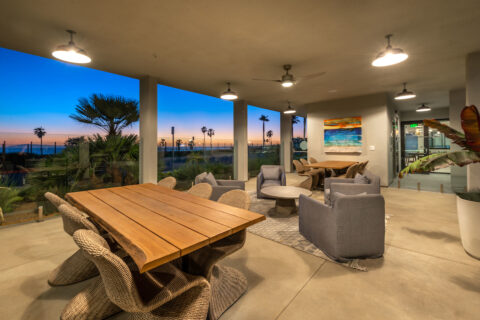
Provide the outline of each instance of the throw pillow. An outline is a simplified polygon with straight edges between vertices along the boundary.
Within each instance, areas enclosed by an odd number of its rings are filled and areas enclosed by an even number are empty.
[[[369,179],[365,176],[358,173],[357,173],[354,178],[354,183],[357,184],[368,184],[370,183]]]
[[[204,182],[210,184],[212,186],[216,186],[218,185],[214,176],[210,171],[205,177],[204,177],[202,182]]]
[[[367,195],[367,192],[365,192],[357,194],[345,194],[338,192],[334,192],[331,196],[331,202],[332,206],[334,204],[336,199],[339,198],[349,197],[356,196],[360,196]]]

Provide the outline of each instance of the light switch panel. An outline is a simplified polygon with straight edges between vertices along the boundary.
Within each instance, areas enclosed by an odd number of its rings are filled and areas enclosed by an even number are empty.
[[[369,147],[370,152],[371,151],[375,151],[375,147],[376,146],[372,145],[370,146]]]

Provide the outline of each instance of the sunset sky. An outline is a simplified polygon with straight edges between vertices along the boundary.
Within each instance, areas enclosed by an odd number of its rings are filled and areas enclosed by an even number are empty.
[[[44,144],[63,144],[68,137],[101,133],[100,129],[79,123],[69,118],[73,112],[79,98],[89,96],[94,93],[100,93],[106,95],[119,95],[132,99],[139,99],[139,80],[49,59],[0,48],[0,127],[0,141],[6,140],[8,146],[32,142],[39,143],[33,133],[33,128],[41,126],[48,132],[44,139]],[[233,135],[233,103],[216,98],[165,86],[158,85],[158,139],[164,138],[171,144],[171,125],[176,127],[175,139],[179,138],[186,141],[195,135],[196,144],[203,142],[202,126],[215,129],[214,143],[232,143]],[[270,121],[266,123],[266,130],[274,131],[273,142],[278,144],[280,133],[280,116],[279,112],[249,106],[249,143],[261,143],[262,131],[262,122],[257,119],[263,114],[268,116]],[[294,129],[294,136],[303,136],[303,120]],[[125,133],[138,133],[138,123],[123,132]]]

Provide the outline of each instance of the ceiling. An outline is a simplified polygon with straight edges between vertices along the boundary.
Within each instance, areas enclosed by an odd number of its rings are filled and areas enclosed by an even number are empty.
[[[466,53],[480,50],[480,0],[441,1],[437,0],[367,0],[357,1],[321,0],[203,1],[117,0],[0,0],[0,46],[49,58],[53,48],[68,41],[65,29],[77,30],[76,44],[87,50],[93,61],[88,67],[137,78],[148,75],[157,77],[162,84],[218,97],[226,88],[225,81],[231,81],[232,89],[251,104],[278,110],[285,108],[288,99],[297,107],[308,103],[387,91],[392,96],[402,89],[402,82],[408,82],[408,88],[419,95],[414,101],[396,103],[398,110],[413,110],[422,102],[428,102],[433,108],[448,106],[448,90],[464,87]],[[384,35],[393,32],[392,44],[405,50],[411,56],[405,63],[385,68],[374,68],[370,64],[375,55],[385,47]],[[300,82],[292,88],[283,88],[277,83],[251,81],[252,78],[280,78],[283,72],[282,64],[293,64],[292,72],[296,77],[324,71],[325,76]]]

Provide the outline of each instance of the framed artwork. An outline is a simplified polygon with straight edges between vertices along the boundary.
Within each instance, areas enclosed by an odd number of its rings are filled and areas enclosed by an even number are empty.
[[[348,117],[346,118],[340,118],[324,120],[324,148],[325,152],[358,153],[362,153],[362,134],[361,117]]]

